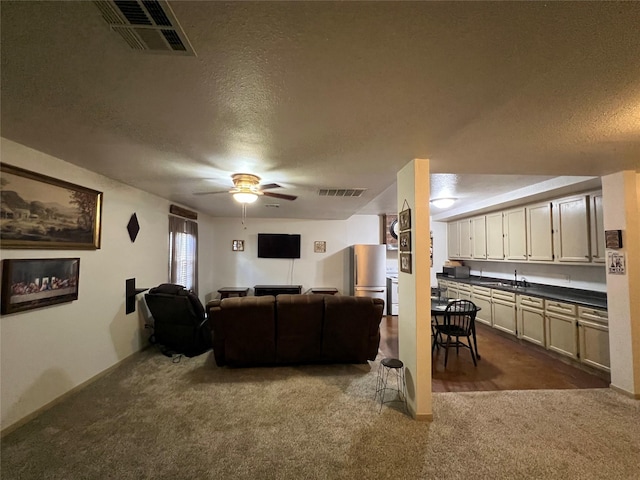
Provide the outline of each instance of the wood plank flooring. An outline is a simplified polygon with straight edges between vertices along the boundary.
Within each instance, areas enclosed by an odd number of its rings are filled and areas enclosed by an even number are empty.
[[[447,369],[444,368],[444,350],[436,350],[432,356],[432,390],[436,392],[457,391],[485,391],[508,390],[551,389],[608,388],[611,379],[607,373],[570,364],[569,361],[534,345],[530,345],[482,324],[477,324],[478,349],[482,358],[478,362],[478,367],[474,366],[468,349],[461,349],[457,356],[454,348],[450,349]],[[398,333],[397,316],[387,316],[382,318],[380,350],[383,356],[398,357]]]

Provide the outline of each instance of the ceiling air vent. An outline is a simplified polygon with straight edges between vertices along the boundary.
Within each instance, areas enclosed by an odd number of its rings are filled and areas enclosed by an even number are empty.
[[[367,189],[359,188],[340,189],[336,188],[330,189],[319,189],[318,194],[319,196],[334,197],[360,197],[365,190]]]
[[[167,2],[160,0],[97,0],[93,3],[99,8],[103,18],[109,25],[111,29],[119,34],[132,49],[153,53],[195,56],[195,52]]]

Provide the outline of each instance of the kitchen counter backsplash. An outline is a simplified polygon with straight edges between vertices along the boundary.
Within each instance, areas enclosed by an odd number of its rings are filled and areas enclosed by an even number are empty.
[[[443,280],[481,286],[533,296],[567,302],[594,308],[607,309],[607,297],[606,292],[602,292],[532,283],[527,283],[524,287],[520,281],[518,286],[514,286],[512,281],[498,278],[472,276],[462,279],[449,277],[441,273],[436,273],[438,280]]]

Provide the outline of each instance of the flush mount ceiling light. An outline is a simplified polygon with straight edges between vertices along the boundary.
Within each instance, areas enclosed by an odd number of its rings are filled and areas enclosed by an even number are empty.
[[[454,198],[448,197],[450,198],[440,198],[429,201],[436,207],[439,208],[447,208],[451,206],[455,203],[456,199]]]

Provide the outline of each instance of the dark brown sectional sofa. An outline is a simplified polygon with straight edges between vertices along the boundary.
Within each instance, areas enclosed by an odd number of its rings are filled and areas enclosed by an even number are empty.
[[[383,300],[364,297],[321,295],[277,295],[279,296],[237,297],[211,301],[207,305],[212,332],[214,356],[218,366],[239,366],[314,363],[365,363],[376,358],[380,340],[380,326],[384,305]]]

